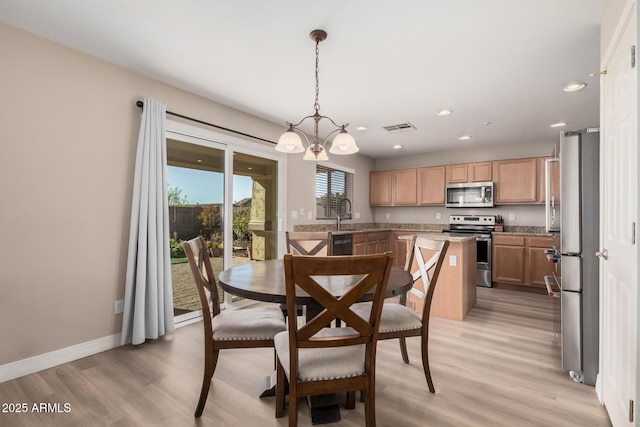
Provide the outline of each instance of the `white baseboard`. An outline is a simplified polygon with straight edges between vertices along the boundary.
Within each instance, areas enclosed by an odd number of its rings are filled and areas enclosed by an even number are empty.
[[[56,366],[121,346],[120,341],[121,334],[115,334],[69,347],[2,365],[0,365],[0,383]]]

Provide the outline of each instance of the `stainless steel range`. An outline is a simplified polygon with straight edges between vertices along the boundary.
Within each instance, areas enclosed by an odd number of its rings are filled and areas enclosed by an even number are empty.
[[[467,216],[461,215],[450,216],[449,223],[449,229],[444,231],[449,233],[468,234],[477,234],[476,243],[477,241],[477,286],[488,287],[492,287],[492,243],[491,234],[495,230],[496,216],[491,216],[471,215]]]

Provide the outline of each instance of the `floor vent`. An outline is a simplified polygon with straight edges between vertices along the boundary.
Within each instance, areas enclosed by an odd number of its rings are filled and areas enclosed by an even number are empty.
[[[411,124],[412,123],[407,122],[406,123],[396,124],[397,125],[384,126],[384,129],[392,133],[410,131],[416,130],[416,127]]]

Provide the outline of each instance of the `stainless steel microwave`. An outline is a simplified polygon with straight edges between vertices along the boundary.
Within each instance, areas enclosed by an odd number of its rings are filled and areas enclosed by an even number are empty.
[[[494,207],[494,202],[493,198],[494,192],[494,182],[478,182],[474,183],[448,184],[446,187],[446,207]]]

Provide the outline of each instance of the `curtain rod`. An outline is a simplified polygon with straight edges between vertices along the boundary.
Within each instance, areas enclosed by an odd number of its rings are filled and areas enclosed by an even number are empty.
[[[275,142],[259,137],[224,127],[207,122],[170,111],[166,111],[166,115],[167,114],[184,119],[205,125],[226,131],[236,134],[252,138],[273,144],[277,144]],[[135,105],[140,108],[143,108],[144,104],[143,101],[138,100]]]

